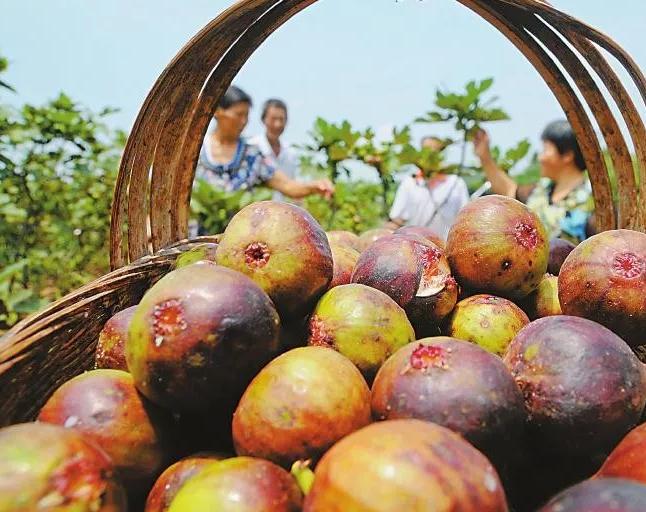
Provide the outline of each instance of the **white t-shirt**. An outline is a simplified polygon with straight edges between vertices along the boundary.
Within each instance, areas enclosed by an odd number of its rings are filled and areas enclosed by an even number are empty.
[[[444,179],[433,182],[430,188],[426,179],[409,176],[405,177],[398,187],[390,214],[391,219],[402,219],[406,225],[425,226],[430,228],[446,241],[449,230],[461,208],[469,202],[469,195],[467,186],[463,179],[455,175],[448,175]]]
[[[298,170],[298,160],[295,154],[290,147],[281,141],[280,144],[280,151],[278,155],[275,154],[269,142],[265,133],[253,137],[248,141],[252,144],[256,145],[274,168],[283,172],[291,178],[295,178]],[[274,200],[284,200],[284,196],[279,192],[275,190],[273,197]]]

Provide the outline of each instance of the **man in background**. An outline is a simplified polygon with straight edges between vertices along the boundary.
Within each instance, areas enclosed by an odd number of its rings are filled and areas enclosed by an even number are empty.
[[[461,208],[469,202],[468,187],[462,178],[454,174],[432,173],[425,173],[420,169],[415,173],[403,178],[397,190],[389,216],[390,220],[388,227],[393,228],[404,226],[424,226],[433,230],[440,237],[446,241],[449,230]],[[445,142],[436,137],[424,137],[421,142],[423,148],[428,148],[434,151],[442,151],[445,147]]]
[[[281,170],[291,178],[295,178],[298,170],[298,160],[296,156],[289,146],[282,141],[281,137],[286,127],[288,116],[287,105],[282,100],[273,98],[268,100],[264,103],[262,111],[261,119],[265,127],[265,133],[254,137],[250,139],[250,143],[256,145],[274,168]],[[273,198],[275,200],[284,200],[284,196],[279,192],[275,191]]]

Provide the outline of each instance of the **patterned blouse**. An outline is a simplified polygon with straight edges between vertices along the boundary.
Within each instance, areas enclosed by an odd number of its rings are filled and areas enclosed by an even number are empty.
[[[208,137],[202,147],[196,173],[196,178],[205,180],[212,185],[228,192],[249,189],[262,184],[271,179],[275,173],[275,169],[269,162],[268,158],[263,155],[258,147],[249,143],[243,138],[239,139],[235,154],[230,163],[222,164],[213,162],[209,155],[209,140]]]
[[[550,238],[559,237],[567,239],[575,243],[582,241],[586,238],[586,224],[594,208],[590,183],[587,179],[580,185],[568,193],[566,197],[554,203],[551,199],[554,186],[554,182],[547,178],[541,178],[527,199],[526,205],[539,216],[547,231]]]

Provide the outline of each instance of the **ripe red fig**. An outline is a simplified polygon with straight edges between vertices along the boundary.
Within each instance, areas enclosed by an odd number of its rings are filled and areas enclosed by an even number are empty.
[[[332,242],[330,245],[332,253],[334,266],[333,277],[328,289],[341,285],[350,283],[351,281],[352,272],[360,256],[359,252],[347,245]]]
[[[125,494],[121,485],[115,477],[110,459],[100,448],[77,432],[54,425],[42,423],[24,423],[0,429],[0,511],[72,511],[125,512],[127,508]]]
[[[629,481],[615,478],[602,478],[600,479],[588,480],[567,489],[551,500],[537,512],[643,512],[646,508],[646,486]]]
[[[265,201],[251,204],[240,211],[230,220],[216,254],[217,263],[243,273],[253,279],[271,297],[282,317],[294,317],[306,314],[327,288],[333,276],[333,262],[330,247],[324,230],[307,211],[295,205],[282,202]]]
[[[412,235],[419,236],[431,242],[443,250],[445,249],[446,242],[430,228],[423,226],[405,226],[395,230],[393,234],[402,235]]]
[[[448,336],[468,341],[476,344],[488,351],[501,356],[505,353],[508,345],[520,330],[530,322],[527,315],[517,306],[509,300],[491,295],[480,294],[469,297],[458,302],[448,321],[446,331]]]
[[[615,230],[601,233],[586,240],[570,253],[562,267],[558,282],[560,304],[564,314],[584,317],[595,321],[611,329],[633,347],[646,343],[646,234],[629,230]]]
[[[523,298],[536,289],[547,269],[549,247],[546,232],[538,217],[522,203],[507,197],[496,195],[491,195],[474,200],[461,210],[449,232],[447,244],[447,257],[454,275],[458,282],[463,287],[512,299]]]
[[[392,234],[392,230],[383,228],[377,228],[366,231],[359,236],[359,252],[366,250],[371,244],[377,240],[382,237],[387,236]]]
[[[310,319],[308,329],[308,344],[333,348],[351,360],[361,371],[368,382],[371,382],[378,369],[389,356],[401,347],[415,340],[415,333],[404,311],[389,297],[381,291],[359,284],[337,286],[325,294],[318,303]]]
[[[130,374],[120,370],[99,369],[87,372],[71,379],[58,388],[42,408],[38,417],[39,421],[55,424],[77,431],[100,446],[111,458],[118,473],[128,488],[140,488],[150,484],[161,472],[170,458],[173,434],[172,416],[148,401],[137,392]]]
[[[165,470],[157,480],[149,493],[146,503],[144,512],[167,512],[173,499],[187,480],[198,474],[215,462],[226,459],[228,457],[215,454],[207,453],[202,453],[185,458],[177,462]]]
[[[529,414],[529,426],[533,444],[541,447],[543,451],[564,456],[582,456],[600,463],[625,434],[639,422],[646,400],[646,374],[644,367],[623,340],[606,328],[589,320],[568,316],[551,316],[534,321],[523,328],[509,346],[504,360],[522,391]]]
[[[646,459],[644,455],[646,448],[646,424],[642,424],[630,431],[614,449],[608,457],[597,474],[598,477],[610,477],[623,478],[637,481],[646,485]]]
[[[576,246],[572,243],[570,241],[559,238],[554,238],[550,240],[550,249],[547,272],[552,275],[558,276],[561,268],[566,258]]]
[[[446,337],[427,338],[401,348],[380,368],[372,388],[372,410],[374,418],[380,420],[413,418],[429,421],[448,428],[460,434],[486,455],[500,469],[510,460],[520,443],[526,415],[522,396],[511,375],[500,358],[471,343]]]
[[[244,512],[297,512],[301,511],[302,495],[293,477],[285,470],[268,461],[247,457],[238,457],[212,463],[186,482],[171,503],[169,512],[227,511]]]
[[[171,272],[160,280],[144,295],[132,319],[126,351],[128,366],[139,391],[151,400],[165,407],[179,411],[205,411],[214,406],[224,407],[236,403],[253,376],[271,359],[278,349],[279,317],[270,299],[252,280],[237,272],[217,265],[197,263]]]
[[[484,456],[458,435],[443,427],[428,422],[410,419],[379,422],[364,428],[346,437],[329,450],[316,468],[314,483],[305,500],[303,512],[336,512],[369,511],[373,512],[416,511],[507,512],[507,506],[504,491],[494,468]]]
[[[562,314],[561,308],[558,295],[558,277],[548,274],[546,274],[536,290],[524,299],[521,304],[528,315],[530,319],[534,320],[540,318]]]
[[[99,334],[95,362],[96,368],[103,369],[111,369],[128,371],[125,353],[125,346],[127,339],[130,323],[137,306],[132,306],[117,313],[108,320]]]
[[[370,423],[370,391],[360,373],[350,361],[333,350],[321,347],[301,347],[290,351],[273,360],[259,373],[246,390],[235,412],[233,420],[233,437],[237,454],[264,458],[288,468],[298,459],[316,459],[337,441],[354,431]]]
[[[339,244],[348,246],[354,249],[360,253],[361,245],[359,241],[359,237],[355,234],[349,231],[341,230],[336,230],[334,231],[330,231],[326,233],[330,245]]]
[[[439,334],[438,328],[440,323],[453,309],[457,301],[457,284],[451,275],[448,262],[440,249],[433,243],[417,237],[402,235],[389,235],[378,240],[362,253],[353,271],[352,282],[366,285],[384,292],[405,310],[414,328],[418,338],[431,335]]]

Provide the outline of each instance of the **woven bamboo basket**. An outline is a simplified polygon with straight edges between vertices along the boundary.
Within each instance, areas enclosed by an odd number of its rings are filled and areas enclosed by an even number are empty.
[[[41,312],[21,321],[0,340],[0,426],[33,419],[46,399],[64,381],[92,367],[98,334],[109,316],[138,302],[146,289],[171,269],[177,255],[194,241],[186,240],[191,190],[200,147],[215,105],[248,57],[271,33],[316,0],[240,0],[211,21],[181,49],[157,80],[141,108],[125,148],[116,185],[111,218],[111,263],[113,271],[59,300]],[[457,0],[499,30],[536,68],[563,108],[578,137],[592,183],[598,225],[602,230],[623,228],[646,231],[646,129],[635,104],[599,49],[603,48],[624,67],[646,104],[646,78],[631,57],[613,40],[592,27],[560,11],[543,0]],[[594,126],[598,126],[617,175],[619,202],[613,203],[608,171]],[[616,119],[603,92],[607,92],[616,104],[635,149],[635,164],[620,128],[622,119]],[[151,217],[152,250],[148,243],[146,220]],[[601,79],[595,82],[590,69]]]

